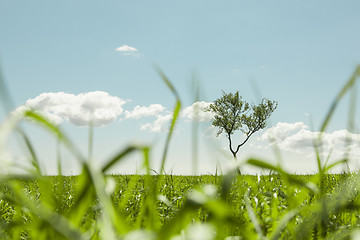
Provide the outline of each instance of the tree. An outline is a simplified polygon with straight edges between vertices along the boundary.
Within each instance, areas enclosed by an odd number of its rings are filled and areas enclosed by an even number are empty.
[[[235,160],[239,150],[249,139],[254,133],[266,127],[268,119],[277,107],[278,103],[275,101],[271,101],[265,98],[262,99],[261,103],[257,105],[253,104],[250,104],[242,100],[238,90],[234,93],[226,93],[223,91],[223,96],[217,99],[204,110],[215,114],[212,120],[212,125],[219,128],[217,135],[218,136],[224,131],[229,142],[229,148]],[[232,146],[232,136],[236,130],[240,130],[245,136],[245,138],[234,150]]]

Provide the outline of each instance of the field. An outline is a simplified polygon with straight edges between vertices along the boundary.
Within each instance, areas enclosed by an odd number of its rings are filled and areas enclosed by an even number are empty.
[[[287,179],[277,174],[262,176],[233,176],[231,185],[226,184],[227,179],[220,176],[184,176],[162,175],[154,176],[132,175],[106,175],[104,192],[97,188],[96,184],[85,182],[85,174],[78,176],[48,176],[35,179],[25,178],[7,179],[1,188],[2,198],[0,202],[1,224],[1,239],[107,239],[111,238],[126,239],[255,239],[260,238],[279,239],[317,239],[321,238],[338,239],[347,239],[355,234],[360,222],[360,213],[359,180],[357,174],[328,174],[322,179],[322,192],[316,192],[317,186],[309,184],[318,180],[318,175],[291,176]]]
[[[360,177],[358,173],[329,174],[333,167],[348,163],[347,155],[344,151],[344,158],[330,163],[318,154],[315,160],[318,166],[317,173],[313,175],[294,175],[286,171],[282,166],[269,163],[261,159],[250,159],[240,164],[234,164],[233,168],[221,175],[209,176],[176,176],[164,174],[163,170],[176,121],[181,108],[181,102],[175,89],[163,73],[158,69],[159,74],[176,98],[172,121],[168,133],[164,148],[160,174],[153,175],[150,167],[149,146],[137,145],[130,145],[123,148],[112,158],[107,160],[100,168],[94,168],[60,128],[35,111],[27,109],[22,116],[10,115],[0,127],[0,151],[5,145],[3,141],[11,133],[16,132],[25,145],[31,166],[23,175],[4,174],[0,176],[0,239],[122,239],[126,240],[137,239],[148,240],[153,239],[170,240],[189,239],[200,240],[223,239],[231,240],[246,239],[360,239]],[[58,155],[58,176],[44,176],[33,145],[21,127],[20,121],[29,121],[44,128],[80,162],[83,171],[77,176],[63,176]],[[331,106],[321,127],[318,139],[314,139],[314,150],[319,152],[316,146],[322,141],[322,134],[326,129],[338,104],[347,92],[352,93],[349,112],[355,112],[354,98],[357,92],[353,90],[360,73],[360,65],[350,79],[339,92]],[[109,170],[134,151],[142,154],[144,175],[108,175]],[[239,175],[239,169],[244,163],[271,173],[259,176]],[[0,77],[0,95],[6,108],[13,109],[5,103],[10,102],[4,83]],[[354,114],[350,114],[349,131],[354,127]],[[93,137],[89,137],[90,146]]]

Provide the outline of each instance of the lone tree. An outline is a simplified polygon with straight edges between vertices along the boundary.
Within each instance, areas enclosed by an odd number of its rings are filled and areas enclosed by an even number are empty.
[[[204,110],[215,114],[212,120],[212,125],[219,128],[217,135],[218,136],[224,131],[229,142],[229,148],[235,159],[240,147],[242,147],[254,133],[266,127],[267,121],[279,104],[275,101],[271,101],[265,98],[262,99],[261,103],[257,105],[253,104],[250,104],[242,100],[238,90],[234,93],[226,93],[223,91],[223,96],[217,99]],[[245,136],[244,141],[238,145],[234,150],[232,146],[232,136],[236,130],[240,130]]]

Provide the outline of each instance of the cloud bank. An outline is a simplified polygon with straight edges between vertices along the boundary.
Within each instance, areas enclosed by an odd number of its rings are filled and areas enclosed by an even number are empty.
[[[164,132],[168,131],[169,127],[171,121],[173,116],[173,112],[168,110],[160,104],[152,104],[148,106],[141,106],[137,105],[134,109],[130,111],[126,110],[124,113],[125,115],[125,119],[134,119],[138,120],[151,117],[156,119],[154,121],[145,123],[140,125],[140,130],[144,131],[155,132]],[[203,122],[210,121],[214,114],[208,112],[204,112],[204,110],[210,103],[202,101],[196,102],[190,106],[187,107],[182,110],[179,115],[180,119],[184,119],[192,121]]]
[[[133,118],[137,119],[141,117],[147,117],[152,116],[156,118],[152,123],[146,123],[141,125],[140,129],[144,131],[155,132],[164,132],[168,131],[173,115],[173,112],[166,110],[166,108],[159,104],[152,104],[151,106],[145,107],[136,106],[133,111],[124,113],[127,117],[130,116]],[[184,119],[192,121],[203,122],[210,121],[214,114],[208,112],[204,112],[204,110],[210,103],[202,101],[196,102],[190,106],[187,107],[182,110],[179,115],[180,119]]]
[[[133,119],[137,119],[145,117],[153,116],[157,116],[161,113],[165,111],[166,108],[160,104],[152,104],[147,107],[145,106],[141,106],[137,105],[132,111],[125,111],[125,117],[126,119],[130,118]]]
[[[299,154],[314,154],[314,144],[316,144],[319,149],[321,154],[327,155],[331,152],[334,157],[342,157],[347,150],[350,153],[354,156],[360,156],[360,134],[352,133],[344,129],[335,131],[330,133],[326,132],[323,133],[321,142],[317,142],[319,132],[309,130],[309,127],[302,122],[290,123],[284,123],[280,122],[275,126],[268,129],[257,139],[260,143],[268,142],[271,138],[270,145],[275,144],[282,150]]]
[[[63,92],[46,92],[41,94],[34,98],[27,100],[25,104],[17,108],[13,113],[22,114],[24,111],[32,109],[41,114],[54,124],[58,125],[65,121],[78,126],[105,126],[115,121],[120,115],[124,115],[123,120],[133,119],[146,121],[140,124],[140,130],[151,132],[167,132],[174,113],[168,110],[160,104],[151,104],[147,106],[136,105],[132,110],[124,110],[123,107],[127,100],[123,100],[115,96],[112,96],[106,92],[100,91],[93,91],[76,95]],[[211,103],[200,101],[193,104],[183,109],[180,113],[179,118],[194,121],[203,122],[210,121],[214,114],[202,111]],[[151,121],[151,118],[156,119]]]
[[[128,101],[126,101],[102,91],[95,91],[93,92],[83,93],[76,95],[62,92],[52,93],[43,93],[32,99],[27,100],[25,104],[17,109],[16,111],[23,111],[27,109],[33,109],[46,117],[55,124],[59,124],[64,121],[66,121],[78,126],[87,126],[91,125],[96,126],[105,126],[115,121],[119,115],[123,113],[123,105]]]

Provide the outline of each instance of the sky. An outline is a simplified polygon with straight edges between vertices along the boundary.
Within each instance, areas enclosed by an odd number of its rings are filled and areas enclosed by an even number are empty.
[[[267,128],[256,133],[240,150],[238,157],[240,163],[252,156],[274,163],[279,161],[292,173],[313,173],[317,171],[312,140],[316,136],[332,101],[360,63],[360,2],[353,0],[344,2],[334,1],[220,1],[107,1],[47,1],[43,0],[25,1],[21,0],[11,1],[0,0],[0,60],[2,75],[14,102],[13,113],[29,108],[36,109],[61,127],[86,156],[88,151],[89,123],[94,125],[93,162],[100,166],[115,154],[132,142],[151,146],[151,165],[154,170],[159,170],[163,149],[176,99],[162,80],[156,69],[160,69],[173,84],[180,96],[182,108],[170,146],[166,166],[166,172],[177,174],[206,174],[224,170],[233,161],[224,135],[216,136],[217,130],[211,126],[212,114],[204,113],[195,118],[192,111],[195,105],[202,109],[226,92],[239,91],[243,99],[251,103],[257,103],[264,97],[278,102],[278,107],[270,118]],[[355,171],[360,165],[356,156],[360,155],[359,114],[355,114],[355,129],[347,132],[349,103],[347,95],[337,109],[326,132],[322,146],[324,158],[331,152],[330,161],[335,161],[343,157],[347,136],[352,136],[350,168]],[[56,141],[52,135],[24,120],[23,125],[35,147],[44,171],[48,174],[56,174]],[[142,154],[135,154],[128,157],[113,169],[113,173],[130,173],[141,172]],[[64,174],[76,174],[79,170],[77,162],[64,148],[61,156]],[[11,135],[6,144],[10,161],[26,163],[28,158],[16,147]],[[275,145],[281,152],[281,160],[274,152],[274,143],[268,142],[269,136],[277,140]],[[195,123],[198,127],[198,144],[193,143],[193,132]],[[0,119],[4,123],[10,114],[1,108]],[[239,131],[233,135],[235,144],[244,140]],[[263,171],[243,166],[244,173],[257,173]],[[193,166],[195,145],[198,153],[198,164]],[[199,85],[199,98],[195,97],[195,84]]]

